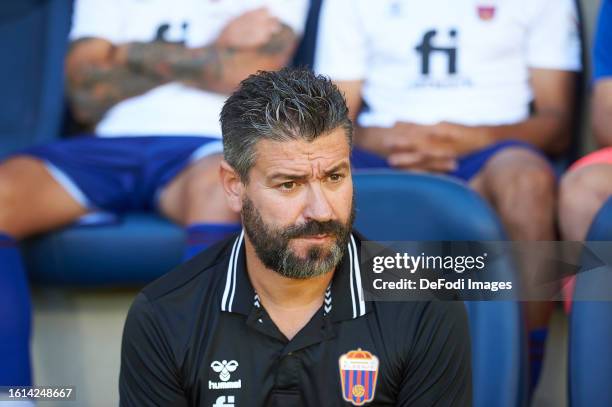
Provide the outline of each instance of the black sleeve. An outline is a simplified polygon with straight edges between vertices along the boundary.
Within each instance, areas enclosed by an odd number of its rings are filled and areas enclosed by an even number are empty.
[[[425,308],[421,315],[415,339],[410,348],[398,398],[398,406],[425,407],[439,406],[444,407],[472,407],[472,394],[470,336],[465,306],[462,302],[432,301]]]
[[[121,357],[121,366],[119,383],[120,401],[120,406],[124,407],[159,406],[168,406],[179,407],[188,405],[187,401],[181,386],[168,338],[157,323],[150,303],[144,294],[140,293],[134,301],[128,313],[123,334]]]

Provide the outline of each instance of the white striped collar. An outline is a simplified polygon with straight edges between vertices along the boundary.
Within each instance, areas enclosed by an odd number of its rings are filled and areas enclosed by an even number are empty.
[[[324,315],[329,315],[332,319],[337,321],[361,317],[369,311],[369,304],[364,301],[364,295],[361,278],[359,255],[360,239],[351,234],[345,256],[337,268],[331,284],[326,291],[323,307]],[[244,229],[234,241],[229,259],[221,301],[221,310],[227,312],[236,312],[248,315],[253,307],[260,307],[260,301],[251,284],[246,271],[246,265],[244,245]]]
[[[244,269],[242,273],[238,273],[238,269],[242,269],[244,268],[244,264],[241,264],[241,267],[238,266],[238,262],[241,258],[240,253],[245,251],[242,248],[244,240],[244,228],[234,242],[230,256],[226,276],[226,282],[224,288],[221,305],[221,310],[224,311],[231,312],[234,310],[237,281],[237,276],[240,277],[240,274],[246,274]]]

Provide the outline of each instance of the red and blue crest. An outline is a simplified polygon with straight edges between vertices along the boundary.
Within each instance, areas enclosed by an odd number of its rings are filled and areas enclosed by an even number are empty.
[[[481,5],[477,6],[477,10],[478,16],[481,20],[487,21],[491,20],[495,17],[496,9],[495,5],[494,4],[491,4],[487,5]]]
[[[339,360],[339,364],[342,388],[342,394],[344,399],[356,406],[360,406],[366,403],[371,402],[374,398],[378,373],[379,362],[378,358],[368,351],[359,349],[342,355]]]

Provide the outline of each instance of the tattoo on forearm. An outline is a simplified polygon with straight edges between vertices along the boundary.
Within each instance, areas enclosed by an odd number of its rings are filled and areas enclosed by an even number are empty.
[[[128,54],[128,66],[137,71],[159,76],[167,79],[179,81],[207,90],[215,90],[217,84],[228,76],[229,71],[236,68],[236,64],[243,64],[245,55],[241,50],[213,45],[196,48],[187,48],[181,44],[158,41],[150,43],[133,43],[129,45]],[[257,55],[264,57],[276,56],[287,52],[295,43],[295,37],[292,31],[288,26],[284,25],[280,31],[272,37],[268,43],[258,49],[256,53],[251,53],[254,59]]]
[[[198,48],[187,48],[180,44],[161,42],[151,43],[133,43],[128,46],[128,66],[136,71],[159,76],[168,80],[175,80],[193,83],[199,83],[203,85],[211,81],[220,80],[223,74],[222,65],[222,59],[233,52],[232,50],[219,50],[215,45]]]
[[[72,110],[76,117],[85,124],[97,124],[109,109],[123,100],[140,95],[164,83],[161,79],[131,71],[127,68],[118,66],[109,66],[103,67],[91,65],[81,69],[79,74],[69,79],[68,89]]]
[[[228,86],[222,83],[234,69],[234,78],[237,72],[247,72],[258,69],[257,56],[268,58],[287,54],[295,44],[295,36],[290,28],[284,24],[281,30],[272,37],[268,43],[253,51],[244,52],[236,49],[219,47],[214,45],[196,48],[188,48],[181,44],[158,41],[145,43],[135,42],[127,45],[127,63],[122,66],[109,64],[102,66],[98,65],[82,66],[75,75],[71,75],[67,84],[72,107],[77,118],[87,124],[96,124],[112,106],[128,98],[140,95],[156,87],[166,83],[176,81],[207,90],[225,92]],[[84,38],[73,43],[72,47],[90,39]]]

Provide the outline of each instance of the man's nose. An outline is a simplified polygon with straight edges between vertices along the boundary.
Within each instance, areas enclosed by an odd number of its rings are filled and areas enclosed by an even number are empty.
[[[315,220],[322,222],[328,221],[333,219],[333,212],[332,207],[320,183],[316,182],[317,183],[312,183],[307,195],[307,201],[305,206],[304,215],[305,218]]]

